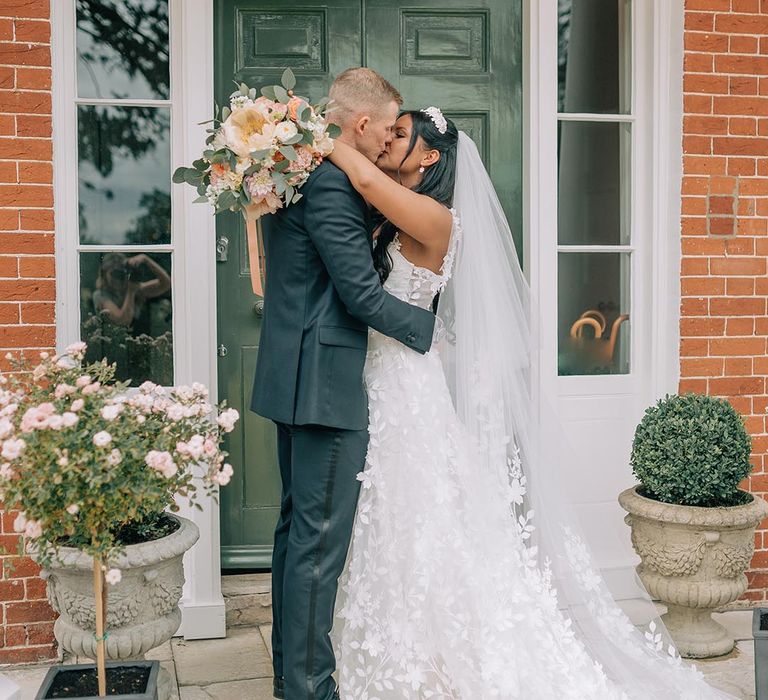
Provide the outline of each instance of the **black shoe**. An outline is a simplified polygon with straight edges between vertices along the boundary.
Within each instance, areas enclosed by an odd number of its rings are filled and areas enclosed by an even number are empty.
[[[273,697],[280,700],[284,700],[285,696],[285,683],[283,677],[275,677],[273,683]]]

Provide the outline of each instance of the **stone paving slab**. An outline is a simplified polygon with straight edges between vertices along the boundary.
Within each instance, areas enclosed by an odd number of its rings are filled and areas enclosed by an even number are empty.
[[[271,679],[256,679],[213,684],[201,687],[197,686],[189,687],[181,686],[180,700],[272,700],[272,683]]]
[[[228,631],[228,637],[223,639],[186,641],[179,639],[172,640],[172,648],[178,682],[180,686],[201,686],[238,680],[248,680],[262,678],[272,678],[272,669],[271,660],[259,629],[255,628],[236,628]]]

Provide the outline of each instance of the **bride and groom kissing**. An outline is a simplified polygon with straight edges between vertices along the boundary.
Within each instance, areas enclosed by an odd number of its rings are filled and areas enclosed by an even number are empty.
[[[301,201],[262,219],[267,273],[262,327],[251,409],[275,423],[282,492],[272,563],[274,697],[290,700],[362,700],[527,698],[726,698],[706,685],[697,671],[670,662],[667,652],[651,646],[618,608],[601,579],[583,575],[590,562],[582,541],[557,522],[561,507],[547,508],[543,486],[534,491],[539,467],[529,383],[530,347],[528,290],[503,212],[474,143],[435,107],[399,112],[403,98],[389,82],[369,68],[353,68],[338,75],[331,89],[332,120],[342,128],[332,153],[307,179]],[[534,504],[541,516],[534,547],[528,506]]]

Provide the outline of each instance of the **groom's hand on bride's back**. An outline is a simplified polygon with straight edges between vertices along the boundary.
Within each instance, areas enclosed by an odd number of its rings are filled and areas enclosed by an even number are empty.
[[[366,206],[359,194],[355,192],[345,174],[329,163],[314,173],[305,202],[305,226],[327,269],[338,295],[350,314],[367,325],[423,353],[431,347],[434,322],[434,316],[431,312],[415,307],[396,299],[384,291],[373,265],[366,216]]]

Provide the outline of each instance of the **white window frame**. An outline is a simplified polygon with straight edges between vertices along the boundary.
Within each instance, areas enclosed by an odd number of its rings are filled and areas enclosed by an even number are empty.
[[[196,195],[189,187],[171,185],[172,229],[171,245],[139,247],[142,251],[173,253],[172,282],[174,371],[175,384],[189,384],[196,380],[207,385],[213,397],[218,395],[216,357],[216,285],[214,251],[215,222],[206,210],[191,203]],[[51,3],[52,18],[53,116],[56,271],[57,346],[60,350],[80,337],[80,306],[79,251],[102,248],[79,245],[77,158],[77,102],[97,102],[77,99],[75,0],[59,0]],[[170,79],[171,143],[171,170],[198,157],[205,140],[204,127],[199,126],[213,111],[213,0],[169,0],[171,74]],[[182,626],[178,633],[188,639],[225,637],[225,605],[221,594],[219,508],[212,499],[205,499],[203,512],[184,507],[181,513],[195,522],[200,530],[200,540],[184,559],[186,579],[182,602]],[[166,106],[155,100],[133,102]],[[138,246],[123,246],[132,251]]]
[[[569,114],[564,119],[632,123],[630,222],[631,237],[629,246],[612,246],[610,251],[632,250],[631,297],[630,374],[621,375],[557,376],[557,276],[552,274],[557,268],[557,122],[564,117],[557,112],[557,0],[528,0],[524,3],[525,65],[524,93],[528,120],[525,131],[525,187],[526,267],[531,281],[535,308],[534,317],[541,350],[538,369],[543,388],[549,396],[619,395],[646,389],[650,399],[677,390],[679,378],[679,334],[680,192],[682,153],[682,63],[683,11],[677,4],[659,0],[632,0],[632,110],[625,117]]]

